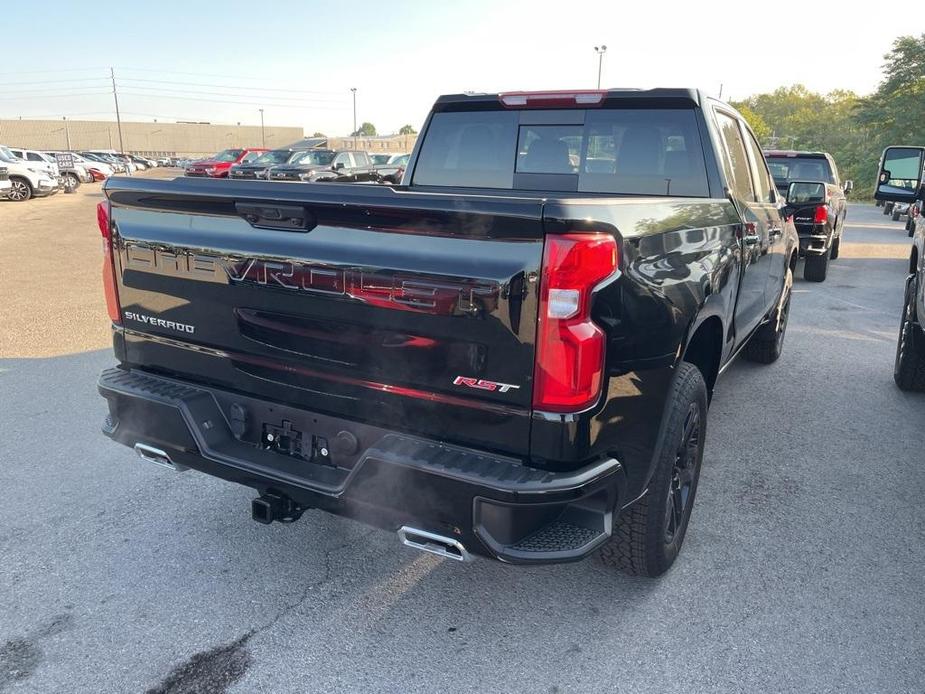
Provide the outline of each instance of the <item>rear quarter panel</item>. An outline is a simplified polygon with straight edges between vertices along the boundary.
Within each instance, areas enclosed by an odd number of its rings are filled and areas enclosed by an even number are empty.
[[[715,317],[723,324],[722,363],[732,351],[729,318],[733,313],[741,260],[738,238],[739,216],[728,199],[627,199],[623,201],[571,201],[546,205],[547,232],[608,231],[616,236],[621,254],[620,275],[596,294],[593,312],[596,322],[605,328],[608,336],[605,394],[597,408],[580,415],[533,414],[532,452],[564,461],[575,452],[592,455],[614,454],[626,465],[631,499],[647,486],[671,380],[691,335],[705,321]]]

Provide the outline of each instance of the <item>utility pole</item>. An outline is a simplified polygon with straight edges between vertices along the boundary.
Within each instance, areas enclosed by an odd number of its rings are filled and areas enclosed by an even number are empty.
[[[356,93],[357,89],[354,87],[349,90],[352,92],[353,100],[353,132],[354,144],[353,149],[356,150],[357,148],[357,129],[356,106]]]
[[[722,100],[723,91],[723,87],[724,87],[723,83],[720,83],[719,93],[718,98],[720,100]]]
[[[599,63],[597,79],[597,87],[599,90],[601,86],[602,64],[603,56],[607,49],[607,46],[602,44],[601,46],[595,46],[594,49],[597,54],[599,58]]]
[[[64,123],[64,128],[66,139],[66,150],[69,151],[71,150],[71,147],[69,135],[69,129],[67,121],[67,117],[63,117]]]
[[[264,124],[264,108],[259,108],[260,115],[261,129],[261,137],[262,147],[266,148],[266,142]]]
[[[111,68],[111,76],[112,82],[116,116],[119,135],[120,153],[124,154],[124,144],[121,125],[119,106],[113,68]]]

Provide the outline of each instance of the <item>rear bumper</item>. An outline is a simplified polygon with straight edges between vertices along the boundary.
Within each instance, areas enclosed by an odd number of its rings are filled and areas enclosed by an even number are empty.
[[[592,552],[610,537],[616,512],[624,501],[625,477],[622,465],[613,458],[596,461],[577,470],[556,473],[525,466],[517,459],[441,443],[215,389],[193,385],[137,371],[112,369],[102,372],[97,386],[110,405],[103,432],[115,441],[133,447],[139,443],[165,452],[173,463],[251,487],[264,494],[282,495],[302,506],[317,508],[393,531],[408,526],[457,540],[470,553],[514,563],[552,563],[579,560]],[[311,461],[266,449],[266,424],[276,428],[286,424],[300,435],[302,451],[312,451]]]
[[[799,251],[801,256],[808,255],[819,255],[827,253],[831,244],[832,234],[825,224],[819,224],[817,225],[797,225],[797,230],[799,238]]]

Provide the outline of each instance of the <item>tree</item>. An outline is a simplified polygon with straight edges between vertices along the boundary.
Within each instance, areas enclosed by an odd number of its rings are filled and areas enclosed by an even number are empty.
[[[750,108],[747,104],[744,103],[736,107],[752,129],[760,144],[766,144],[768,139],[772,134],[772,130],[759,113]]]
[[[359,136],[375,136],[377,133],[375,126],[369,122],[364,122],[359,129],[350,134],[354,137]]]
[[[413,126],[408,123],[400,128],[399,133],[401,135],[412,135],[418,133]]]
[[[324,133],[320,132],[314,132],[312,136],[313,138],[322,137],[327,137]]]
[[[803,150],[826,151],[833,155],[843,178],[864,181],[871,177],[868,162],[878,156],[871,155],[870,136],[867,127],[859,123],[855,112],[860,100],[855,93],[844,90],[836,90],[824,95],[811,91],[801,84],[778,88],[772,92],[751,96],[735,105],[756,131],[763,146]],[[754,122],[763,123],[771,132],[763,138]]]

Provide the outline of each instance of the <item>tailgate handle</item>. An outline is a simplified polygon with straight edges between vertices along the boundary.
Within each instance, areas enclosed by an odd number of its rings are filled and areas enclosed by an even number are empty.
[[[249,203],[235,203],[235,207],[238,213],[255,228],[263,228],[288,231],[303,232],[309,231],[315,227],[317,223],[313,216],[305,207],[290,205],[261,205]]]

